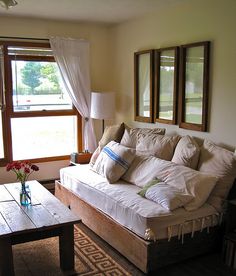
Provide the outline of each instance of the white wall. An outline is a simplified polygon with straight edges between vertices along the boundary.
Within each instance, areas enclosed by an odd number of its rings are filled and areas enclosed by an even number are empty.
[[[113,27],[110,32],[114,58],[113,79],[118,95],[117,99],[118,103],[117,117],[117,121],[124,121],[130,125],[150,127],[165,127],[168,133],[176,132],[183,135],[188,134],[202,138],[206,137],[218,143],[231,148],[236,148],[236,73],[235,69],[236,63],[236,1],[232,0],[192,0],[187,2],[160,10],[154,14]],[[172,126],[164,124],[146,124],[134,122],[134,91],[133,56],[134,52],[139,50],[181,45],[194,42],[204,41],[211,40],[210,90],[209,129],[207,133],[183,130],[176,126]]]
[[[110,83],[111,77],[110,76],[111,72],[109,67],[110,63],[110,46],[108,42],[108,28],[103,25],[76,23],[57,21],[29,19],[6,17],[0,16],[0,36],[17,37],[40,38],[48,38],[51,36],[59,36],[88,39],[90,43],[90,57],[91,79],[91,89],[97,91],[108,91],[112,90],[111,81]],[[39,179],[37,180],[59,178],[59,169],[68,165],[68,160],[64,161],[60,161],[43,163],[36,164],[41,168],[39,172],[32,174],[31,179]],[[15,181],[15,177],[14,173],[6,172],[4,167],[0,169],[0,184]],[[100,135],[100,123],[98,120],[95,124],[98,135]]]

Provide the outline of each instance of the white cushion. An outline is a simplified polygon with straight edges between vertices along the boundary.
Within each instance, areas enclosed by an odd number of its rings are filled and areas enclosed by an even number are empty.
[[[89,164],[92,166],[94,165],[99,155],[101,150],[99,145],[97,148],[93,153],[90,160]]]
[[[126,171],[129,167],[133,160],[135,156],[135,150],[125,147],[113,141],[111,141],[103,148],[96,161],[92,168],[94,171],[103,176],[107,179],[109,183],[113,183],[117,181]]]
[[[219,180],[216,185],[209,198],[208,203],[210,204],[218,210],[220,210],[223,202],[226,198],[233,183],[236,176],[236,157],[233,152],[227,150],[220,147],[216,145],[212,142],[208,140],[204,140],[204,142],[201,148],[200,158],[198,166],[198,170],[202,172],[206,172],[218,176]]]
[[[147,189],[145,196],[146,198],[155,202],[161,205],[168,210],[172,211],[172,210],[176,209],[185,205],[193,199],[193,196],[188,194],[184,193],[180,190],[163,182],[154,185]]]
[[[97,148],[94,152],[90,160],[90,165],[93,166],[95,162],[103,147],[109,143],[110,141],[114,141],[119,143],[123,135],[125,126],[124,127],[124,123],[120,123],[122,124],[107,126],[105,129],[101,139],[99,142],[99,146]]]
[[[162,160],[152,156],[141,156],[137,155],[134,160],[130,167],[127,171],[122,178],[128,182],[132,183],[140,187],[144,187],[146,183],[150,181],[155,178],[157,178],[171,186],[172,186],[180,190],[184,193],[194,196],[193,200],[185,206],[186,210],[193,210],[198,208],[204,204],[215,185],[218,178],[214,176],[199,172],[184,166],[175,164],[175,163],[168,161]]]
[[[157,135],[156,135],[150,135],[145,137],[141,137],[137,143],[136,150],[146,155],[153,155],[161,159],[168,160],[170,161],[172,159],[176,145],[181,137],[179,136]]]
[[[120,144],[131,148],[136,148],[136,145],[140,138],[149,136],[150,135],[154,135],[158,134],[163,135],[165,134],[165,129],[163,128],[155,128],[151,129],[147,128],[130,128],[126,126],[123,136],[121,140]]]
[[[175,149],[173,157],[171,161],[175,163],[189,167],[193,169],[196,169],[198,164],[199,156],[200,152],[200,148],[197,143],[192,137],[187,135],[187,136],[182,137],[178,143]]]

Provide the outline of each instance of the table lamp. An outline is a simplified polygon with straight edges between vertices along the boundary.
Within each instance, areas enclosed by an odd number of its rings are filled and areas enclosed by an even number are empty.
[[[105,125],[104,120],[114,118],[115,108],[115,96],[114,92],[92,92],[91,97],[91,118],[98,119],[102,120],[102,134],[104,131],[104,127]]]

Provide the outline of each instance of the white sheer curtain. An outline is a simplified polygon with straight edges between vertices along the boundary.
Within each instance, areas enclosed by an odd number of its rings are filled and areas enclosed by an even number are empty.
[[[84,40],[74,39],[69,38],[52,37],[50,40],[51,47],[56,61],[59,67],[64,84],[71,98],[73,103],[81,115],[82,116],[83,128],[82,132],[83,134],[83,141],[84,149],[93,152],[96,147],[96,142],[92,120],[90,118],[91,94],[90,82],[89,57],[89,42]]]

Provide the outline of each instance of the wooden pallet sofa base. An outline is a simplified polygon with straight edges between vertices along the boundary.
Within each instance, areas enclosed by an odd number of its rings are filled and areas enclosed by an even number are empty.
[[[156,242],[144,240],[129,230],[117,223],[111,218],[87,203],[81,199],[71,191],[61,185],[59,181],[56,181],[55,186],[55,196],[63,202],[67,206],[81,217],[83,223],[118,251],[137,267],[145,273],[150,272],[160,267],[193,257],[216,249],[220,242],[220,227],[218,226],[210,228],[210,233],[207,233],[206,228],[204,231],[195,233],[194,238],[189,234],[184,235],[184,244],[177,237],[173,237],[169,242],[166,240],[159,240]]]

